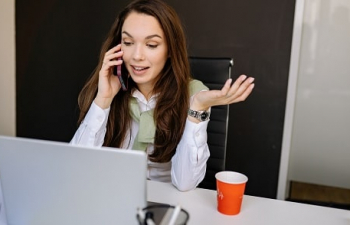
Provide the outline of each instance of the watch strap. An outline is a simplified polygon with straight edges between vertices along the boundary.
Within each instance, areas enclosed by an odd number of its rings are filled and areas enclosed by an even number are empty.
[[[188,111],[188,115],[192,117],[196,118],[201,121],[205,121],[209,119],[210,115],[210,112],[208,111],[198,111],[190,109]]]

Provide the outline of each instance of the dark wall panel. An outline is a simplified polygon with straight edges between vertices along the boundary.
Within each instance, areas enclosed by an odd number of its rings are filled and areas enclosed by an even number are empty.
[[[233,57],[235,62],[233,69],[233,78],[237,78],[241,74],[246,74],[255,77],[256,86],[251,96],[244,102],[230,106],[230,114],[227,156],[227,169],[245,173],[249,178],[246,191],[247,194],[276,198],[283,129],[291,46],[295,1],[285,0],[271,0],[261,1],[257,0],[217,1],[179,1],[171,0],[171,4],[175,7],[184,22],[189,41],[190,54],[196,56],[206,56]]]
[[[62,141],[69,141],[75,132],[78,112],[77,103],[77,95],[97,64],[100,48],[113,21],[118,12],[127,2],[115,5],[115,1],[105,1],[103,5],[99,1],[67,0],[16,0],[16,47],[17,91],[17,135],[20,136]]]
[[[263,1],[255,0],[217,1],[201,0],[185,1],[167,0],[179,13],[187,34],[190,56],[234,57],[233,77],[235,78],[244,73],[255,77],[256,86],[253,93],[246,102],[235,104],[230,107],[230,117],[227,159],[227,169],[245,173],[249,178],[246,194],[274,198],[276,197],[287,87],[291,43],[295,0],[269,0]],[[69,141],[77,127],[77,95],[97,63],[100,47],[117,13],[128,1],[116,1],[106,0],[102,1],[64,0],[16,0],[17,111],[17,132],[18,136],[61,141]]]

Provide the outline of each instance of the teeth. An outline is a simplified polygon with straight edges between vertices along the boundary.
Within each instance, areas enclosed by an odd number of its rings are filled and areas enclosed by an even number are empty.
[[[145,68],[139,67],[134,67],[135,70],[140,71],[144,69]]]

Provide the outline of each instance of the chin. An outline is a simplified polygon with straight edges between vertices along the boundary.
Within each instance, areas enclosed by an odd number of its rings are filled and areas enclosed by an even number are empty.
[[[133,80],[137,85],[141,85],[144,84],[149,83],[149,80],[144,78],[145,77],[137,77],[131,76],[131,77]]]

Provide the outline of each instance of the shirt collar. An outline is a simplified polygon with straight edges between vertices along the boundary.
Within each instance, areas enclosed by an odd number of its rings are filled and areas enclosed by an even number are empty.
[[[147,100],[143,94],[136,88],[134,88],[131,95],[136,98],[139,102],[141,102],[145,104],[149,104],[156,101],[156,100],[159,95],[159,93],[152,95],[150,99],[149,100],[148,102]]]

